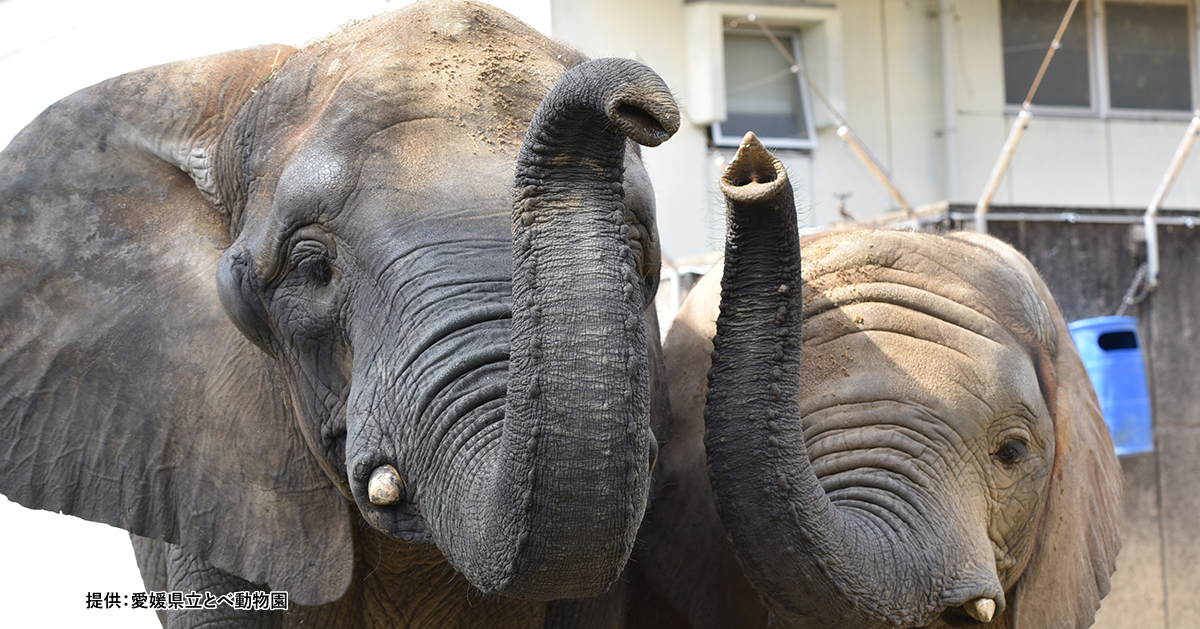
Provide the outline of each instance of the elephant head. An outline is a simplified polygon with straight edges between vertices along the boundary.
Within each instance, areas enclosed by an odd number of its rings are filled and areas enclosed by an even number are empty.
[[[703,352],[711,351],[704,412],[708,471],[718,513],[743,568],[779,627],[1085,627],[1107,592],[1117,550],[1120,482],[1118,465],[1092,389],[1054,301],[1033,267],[1013,249],[987,236],[960,233],[947,237],[903,231],[854,231],[817,237],[800,247],[791,189],[782,165],[749,134],[720,182],[727,199],[728,223],[724,268],[703,279],[672,328],[672,335],[707,329],[711,341],[666,354],[668,362],[702,362]]]
[[[652,71],[628,59],[585,60],[499,11],[470,1],[423,3],[368,21],[306,49],[266,46],[151,68],[105,81],[56,103],[20,133],[0,158],[0,491],[26,507],[61,511],[178,545],[219,569],[291,593],[293,602],[315,605],[339,598],[351,582],[354,513],[398,540],[433,543],[480,591],[537,599],[585,596],[605,590],[627,561],[646,503],[653,448],[648,419],[649,379],[644,311],[656,287],[659,256],[651,191],[637,151],[626,151],[627,139],[655,146],[678,129],[678,112],[667,88]]]

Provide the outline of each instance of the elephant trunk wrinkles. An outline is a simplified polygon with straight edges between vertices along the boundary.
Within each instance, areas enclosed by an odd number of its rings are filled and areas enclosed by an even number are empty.
[[[636,257],[630,247],[622,183],[626,136],[649,146],[664,142],[678,127],[678,111],[665,85],[649,68],[625,59],[601,59],[574,68],[559,81],[535,114],[518,159],[513,210],[513,312],[510,367],[503,431],[496,457],[468,479],[460,517],[465,533],[443,548],[453,564],[481,589],[524,598],[551,599],[590,596],[604,591],[617,578],[630,553],[645,508],[649,481],[649,383],[643,314],[644,300]]]
[[[912,625],[932,614],[928,600],[908,600],[931,594],[895,580],[900,567],[884,565],[906,550],[880,548],[893,533],[872,529],[867,519],[852,517],[838,509],[824,492],[807,455],[799,410],[802,290],[800,248],[792,190],[783,166],[749,133],[719,184],[727,198],[727,235],[721,301],[705,410],[709,470],[718,510],[749,577],[775,614],[789,626],[887,627]]]

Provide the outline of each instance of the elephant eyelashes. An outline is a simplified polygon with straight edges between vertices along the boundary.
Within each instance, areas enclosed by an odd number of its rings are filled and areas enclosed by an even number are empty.
[[[1029,453],[1027,445],[1022,441],[1015,439],[1008,439],[1003,442],[992,455],[994,459],[1006,467],[1012,467],[1019,463],[1027,457]]]
[[[333,278],[334,272],[330,261],[327,247],[322,242],[306,240],[297,244],[294,248],[291,256],[298,276],[307,283],[320,287],[328,285]]]
[[[300,273],[310,282],[319,286],[324,286],[329,284],[333,276],[333,270],[328,260],[321,258],[308,260],[299,267]]]

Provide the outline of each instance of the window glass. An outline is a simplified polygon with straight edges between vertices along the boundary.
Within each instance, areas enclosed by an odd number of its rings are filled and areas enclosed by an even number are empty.
[[[1192,108],[1192,95],[1190,75],[1189,28],[1187,7],[1183,5],[1113,2],[1107,2],[1105,6],[1106,33],[1111,105],[1116,108],[1172,110],[1188,110]]]
[[[801,140],[809,138],[809,130],[800,90],[800,78],[790,70],[791,65],[770,39],[761,34],[728,32],[724,40],[725,82],[727,105],[727,119],[719,127],[721,136],[739,139],[748,131],[752,131],[761,138],[792,139]],[[777,36],[783,46],[792,48],[788,53],[794,55],[794,34]]]
[[[1048,49],[1070,4],[1069,0],[1001,0],[1001,9],[1006,102],[1010,104],[1022,104],[1035,78]],[[1088,55],[1088,30],[1084,2],[1080,2],[1075,11],[1061,40],[1061,45],[1049,65],[1033,101],[1034,105],[1091,107],[1090,73]]]

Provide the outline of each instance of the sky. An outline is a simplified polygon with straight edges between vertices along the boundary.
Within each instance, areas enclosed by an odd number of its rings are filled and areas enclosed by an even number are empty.
[[[157,64],[261,44],[276,43],[302,45],[333,31],[350,20],[368,17],[409,4],[404,0],[206,0],[202,3],[164,2],[160,0],[0,0],[0,146],[6,146],[13,135],[51,103],[81,88],[122,73]],[[89,592],[129,594],[145,591],[125,531],[59,514],[25,509],[0,497],[0,625],[16,627],[84,627],[134,629],[160,627],[156,616],[148,610],[85,608]],[[490,3],[507,10],[546,34],[550,31],[549,0],[495,0]]]

